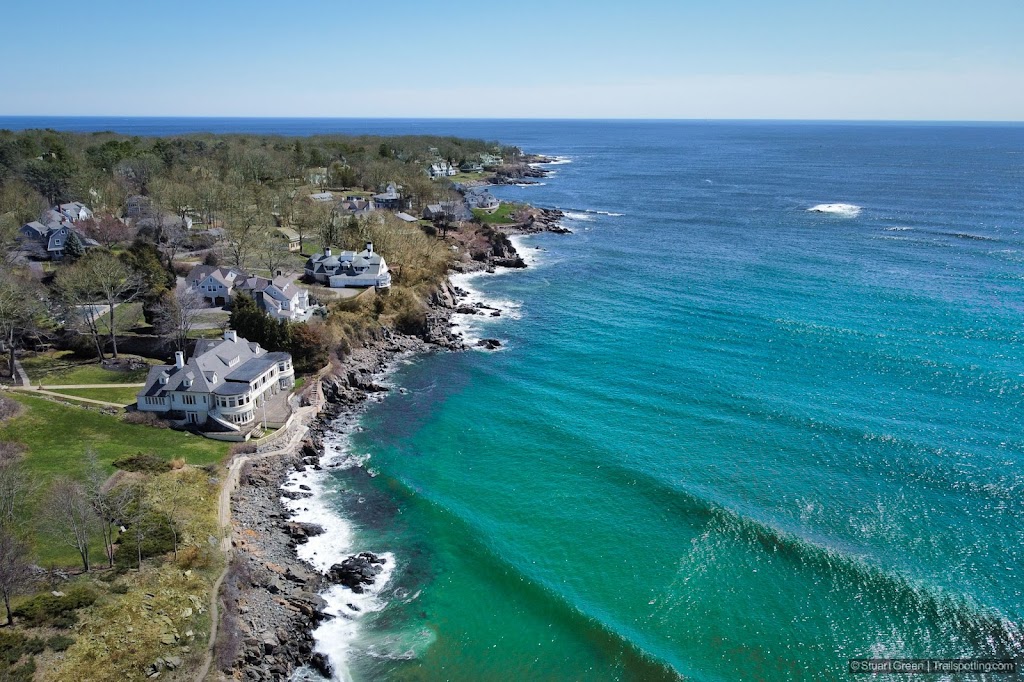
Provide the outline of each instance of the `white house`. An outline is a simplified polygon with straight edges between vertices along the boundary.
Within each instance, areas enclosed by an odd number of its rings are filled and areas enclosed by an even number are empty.
[[[89,219],[93,218],[93,212],[87,206],[80,202],[69,202],[71,203],[60,204],[59,209],[60,213],[67,217],[73,222]]]
[[[446,177],[454,176],[458,173],[458,169],[454,167],[447,161],[440,161],[431,164],[428,170],[428,172],[431,178]]]
[[[272,353],[228,330],[223,339],[198,341],[193,357],[186,361],[183,352],[175,352],[175,364],[151,367],[144,388],[137,393],[137,410],[157,413],[182,424],[204,425],[213,430],[247,433],[257,426],[259,419],[258,409],[270,397],[294,386],[294,372],[290,354],[281,352]]]
[[[257,275],[235,281],[234,291],[249,294],[260,309],[276,320],[284,319],[295,322],[304,322],[309,320],[313,312],[309,299],[308,291],[295,285],[288,277],[279,276],[271,280]]]
[[[329,248],[321,254],[316,254],[308,259],[305,268],[305,274],[316,281],[327,284],[332,288],[355,287],[375,287],[379,289],[390,287],[392,282],[390,271],[383,257],[374,251],[372,242],[367,242],[364,250],[360,252],[344,251],[334,256]]]
[[[218,306],[226,305],[230,299],[237,281],[242,281],[246,275],[237,269],[203,265],[196,265],[186,277],[187,285],[193,287],[206,299],[212,304]]]

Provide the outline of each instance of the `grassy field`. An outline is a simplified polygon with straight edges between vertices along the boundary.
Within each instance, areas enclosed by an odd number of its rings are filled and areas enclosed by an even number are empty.
[[[28,448],[24,463],[27,471],[39,487],[40,494],[55,477],[62,475],[78,478],[85,475],[85,450],[92,448],[111,474],[115,470],[111,463],[119,457],[140,452],[153,453],[164,459],[184,458],[188,464],[199,466],[221,462],[227,455],[230,444],[172,430],[124,423],[115,416],[12,391],[9,396],[27,407],[24,413],[0,426],[0,440],[19,442]],[[74,565],[78,558],[74,550],[43,534],[36,536],[36,547],[41,565]]]
[[[120,456],[142,452],[153,453],[165,459],[184,458],[188,464],[199,465],[218,463],[226,456],[230,444],[178,431],[124,423],[114,416],[59,403],[30,395],[11,392],[9,396],[29,408],[22,414],[0,427],[0,439],[23,443],[28,449],[25,463],[29,471],[45,482],[57,475],[81,476],[84,471],[83,453],[88,448],[95,450],[100,460],[113,472],[112,461]]]
[[[119,304],[114,310],[115,324],[119,333],[134,329],[141,326],[149,326],[145,321],[143,314],[143,304],[139,302]],[[103,334],[109,334],[109,313],[105,309],[103,314],[97,321],[97,329]]]
[[[125,405],[133,405],[136,401],[136,395],[139,389],[137,388],[115,388],[73,389],[62,389],[57,392],[63,395],[86,398]]]
[[[484,223],[489,224],[509,224],[515,222],[510,215],[518,208],[515,204],[509,203],[502,203],[497,210],[492,213],[479,209],[474,209],[473,214]]]
[[[75,359],[71,351],[54,351],[39,354],[34,357],[22,359],[22,363],[33,384],[54,385],[131,383],[144,382],[149,368],[126,372],[103,369],[96,360],[83,361]],[[151,365],[160,363],[154,359],[139,358]]]
[[[466,182],[483,180],[494,174],[483,171],[485,172],[469,173],[463,173],[461,172],[448,178],[450,180],[454,183],[466,183]]]

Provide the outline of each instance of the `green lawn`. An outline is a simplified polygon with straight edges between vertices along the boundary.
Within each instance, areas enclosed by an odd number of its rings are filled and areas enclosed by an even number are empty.
[[[518,207],[517,205],[503,202],[493,214],[480,209],[473,209],[473,214],[484,223],[491,224],[507,224],[515,222],[511,215]]]
[[[136,395],[139,389],[137,388],[115,388],[69,389],[62,389],[55,391],[63,395],[86,398],[125,405],[133,405],[136,401]]]
[[[92,360],[85,362],[75,359],[70,351],[54,351],[23,359],[22,363],[33,385],[82,384],[138,383],[145,381],[149,368],[126,372],[113,371],[102,368],[97,361]],[[155,360],[140,358],[150,364],[160,364]]]
[[[484,172],[467,173],[460,172],[454,176],[450,176],[448,179],[455,183],[464,183],[472,181],[484,180],[494,174],[483,171]]]
[[[116,327],[119,332],[134,329],[141,326],[148,326],[143,315],[143,302],[123,303],[115,308],[114,313]],[[101,334],[109,334],[109,311],[105,309],[103,313],[97,320],[97,328]]]
[[[0,427],[0,439],[21,442],[27,446],[28,452],[25,462],[30,471],[46,480],[59,474],[82,476],[84,466],[82,455],[87,448],[93,448],[106,466],[120,456],[142,452],[154,453],[166,459],[184,457],[189,464],[200,465],[220,462],[226,455],[230,444],[178,431],[124,423],[114,416],[12,391],[9,396],[27,406],[26,412]]]
[[[22,442],[28,449],[24,462],[27,471],[37,485],[34,503],[42,505],[48,483],[59,475],[83,477],[85,467],[84,454],[87,448],[93,449],[110,473],[114,472],[112,461],[120,457],[140,452],[154,453],[165,459],[183,458],[191,465],[201,465],[221,462],[227,456],[230,444],[172,430],[123,423],[116,417],[95,411],[19,393],[7,394],[28,408],[23,414],[0,426],[0,440]],[[47,566],[51,564],[74,566],[78,558],[74,550],[62,544],[55,538],[39,532],[36,536],[36,547],[41,565]]]

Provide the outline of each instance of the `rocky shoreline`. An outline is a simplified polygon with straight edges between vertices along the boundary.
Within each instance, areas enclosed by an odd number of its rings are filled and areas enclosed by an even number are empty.
[[[297,556],[296,547],[324,531],[319,526],[295,522],[282,500],[282,496],[295,500],[313,496],[302,489],[282,492],[282,486],[293,472],[322,470],[323,438],[328,429],[353,429],[370,396],[389,390],[379,383],[382,375],[402,355],[440,350],[465,350],[463,339],[451,329],[453,313],[501,315],[483,304],[466,301],[467,293],[446,280],[430,298],[422,336],[401,335],[383,328],[379,338],[356,350],[335,371],[321,381],[326,404],[309,427],[308,435],[294,452],[263,457],[255,456],[244,465],[232,499],[232,559],[220,592],[221,620],[215,662],[222,679],[287,680],[303,665],[330,679],[333,673],[328,658],[314,651],[313,631],[327,616],[321,592],[334,582],[358,591],[380,571],[383,559],[367,552],[353,555],[323,575]],[[497,267],[526,267],[506,234],[532,234],[543,231],[568,232],[558,224],[561,211],[529,208],[518,224],[501,231],[484,259],[466,258],[454,265],[453,272],[490,271]],[[483,339],[477,344],[492,350],[501,344],[494,339]]]

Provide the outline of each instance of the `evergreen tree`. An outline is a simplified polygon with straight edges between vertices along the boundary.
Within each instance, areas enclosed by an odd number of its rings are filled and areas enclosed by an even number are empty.
[[[65,244],[64,253],[69,260],[74,261],[82,257],[85,252],[84,246],[81,240],[75,231],[70,230]]]

